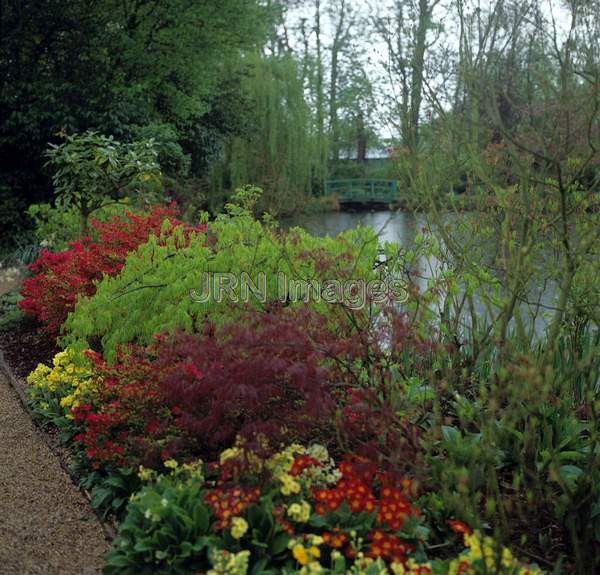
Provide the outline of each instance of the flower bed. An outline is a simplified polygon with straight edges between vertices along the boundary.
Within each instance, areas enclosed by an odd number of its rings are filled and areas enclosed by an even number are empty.
[[[430,483],[423,445],[427,424],[419,419],[431,404],[431,397],[418,374],[442,362],[450,350],[409,325],[407,313],[381,306],[375,322],[368,310],[316,305],[297,306],[271,300],[262,306],[240,306],[219,316],[218,308],[205,307],[202,317],[186,300],[176,304],[194,272],[190,262],[227,261],[232,269],[252,251],[263,254],[263,264],[277,270],[283,257],[288,270],[350,277],[355,269],[372,270],[377,246],[365,250],[357,240],[371,237],[365,234],[321,241],[299,233],[283,240],[273,229],[264,228],[243,211],[197,230],[160,223],[160,211],[148,218],[143,232],[123,225],[116,252],[108,243],[103,254],[119,253],[109,274],[96,283],[106,268],[99,264],[83,281],[60,283],[70,296],[56,299],[50,285],[66,278],[62,264],[41,268],[25,290],[41,287],[39,309],[55,311],[38,315],[55,334],[69,311],[78,303],[66,326],[65,349],[56,355],[52,365],[40,365],[29,375],[29,397],[36,414],[56,425],[72,451],[75,468],[96,507],[120,520],[119,533],[107,558],[106,573],[241,574],[277,573],[472,574],[535,575],[542,571],[517,560],[504,545],[463,522],[469,515],[446,505],[439,486]],[[147,302],[124,288],[151,269],[154,301],[174,306],[169,314],[150,319]],[[126,331],[117,319],[128,306],[133,318],[148,317],[148,325],[130,324]],[[80,251],[91,258],[95,248],[81,244],[57,258],[76,261]],[[177,271],[177,286],[161,281]],[[143,243],[143,236],[153,231],[162,234]],[[90,320],[92,310],[105,315]]]

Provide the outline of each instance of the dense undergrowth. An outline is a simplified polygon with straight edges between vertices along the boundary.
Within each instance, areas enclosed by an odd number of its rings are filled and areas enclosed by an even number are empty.
[[[73,451],[74,467],[99,510],[120,520],[120,531],[107,560],[106,573],[360,573],[461,574],[592,573],[599,568],[600,486],[596,380],[589,371],[594,365],[568,359],[573,335],[564,327],[550,364],[542,341],[525,350],[509,338],[501,348],[491,344],[475,356],[467,341],[449,335],[448,318],[436,319],[435,309],[448,275],[419,284],[411,272],[417,259],[438,249],[424,238],[402,254],[393,245],[381,246],[372,231],[362,228],[335,238],[317,239],[298,229],[284,234],[273,221],[253,218],[248,194],[240,204],[229,206],[226,214],[195,229],[175,221],[173,212],[155,208],[149,215],[119,217],[101,228],[109,234],[100,245],[82,241],[57,254],[42,252],[25,287],[21,307],[58,337],[64,349],[49,366],[40,365],[29,377],[29,394],[36,415],[54,422]],[[357,283],[333,302],[278,297],[277,286],[267,278],[264,300],[198,302],[202,271],[275,277],[278,273],[297,280],[376,280],[389,288],[401,281],[409,299],[375,298],[368,293],[363,306],[356,305]],[[588,328],[578,337],[593,349],[596,333]]]

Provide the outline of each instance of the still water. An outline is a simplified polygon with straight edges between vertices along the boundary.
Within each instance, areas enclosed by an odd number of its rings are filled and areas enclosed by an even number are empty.
[[[425,216],[406,212],[373,211],[371,212],[336,212],[302,215],[282,221],[283,227],[299,226],[304,228],[310,233],[317,236],[335,236],[341,232],[354,228],[360,225],[372,227],[378,234],[382,241],[395,242],[402,246],[410,245],[422,226],[425,222]]]
[[[282,227],[287,228],[298,226],[317,236],[335,236],[341,232],[354,228],[359,225],[372,227],[377,233],[381,241],[395,242],[402,248],[409,248],[417,234],[426,235],[427,231],[426,215],[399,211],[382,210],[366,212],[333,212],[301,215],[281,221]],[[524,324],[534,328],[533,332],[537,337],[543,334],[548,324],[549,312],[555,300],[555,285],[553,281],[546,280],[532,286],[528,299],[530,303],[524,303],[520,306]],[[435,258],[419,262],[419,270],[415,270],[419,287],[425,290],[426,283],[440,268],[439,262]],[[488,312],[476,296],[475,302],[480,320],[490,316]],[[547,266],[551,266],[552,255],[548,254]],[[490,254],[495,251],[495,246],[490,246]]]

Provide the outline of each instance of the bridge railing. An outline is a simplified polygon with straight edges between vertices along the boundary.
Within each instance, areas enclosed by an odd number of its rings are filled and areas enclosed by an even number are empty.
[[[337,195],[340,202],[355,202],[359,203],[380,202],[382,203],[391,202],[397,199],[398,191],[397,181],[393,180],[377,179],[346,179],[342,180],[330,180],[325,182],[325,193],[329,195],[333,194]]]

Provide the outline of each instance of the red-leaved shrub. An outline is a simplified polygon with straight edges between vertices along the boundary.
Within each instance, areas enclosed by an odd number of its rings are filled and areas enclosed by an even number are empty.
[[[170,366],[177,366],[167,371],[161,385],[167,404],[181,408],[176,422],[196,443],[196,449],[217,451],[232,444],[238,434],[250,438],[265,435],[274,444],[283,439],[291,440],[314,437],[323,426],[330,432],[334,403],[331,393],[336,371],[328,364],[325,352],[327,344],[334,341],[336,336],[325,328],[325,318],[307,310],[291,310],[281,309],[271,313],[251,313],[246,321],[228,325],[215,334],[208,332],[201,335],[176,334],[162,351],[157,363],[164,371]]]
[[[313,439],[321,428],[323,436],[330,437],[335,404],[330,394],[336,370],[327,363],[324,349],[337,337],[324,327],[324,318],[306,310],[279,310],[273,313],[251,312],[247,321],[228,325],[217,331],[210,327],[202,334],[176,334],[168,338],[158,338],[155,344],[146,348],[132,346],[120,350],[116,364],[108,365],[99,354],[94,355],[96,373],[100,389],[92,405],[82,405],[74,410],[75,420],[83,431],[77,436],[95,465],[107,463],[154,466],[162,459],[176,455],[197,455],[208,459],[233,443],[240,433],[251,441],[260,436],[265,436],[274,447],[283,439]]]
[[[417,428],[393,397],[401,391],[400,383],[390,386],[390,369],[408,348],[418,346],[423,358],[427,355],[427,342],[398,327],[405,325],[399,320],[388,324],[393,335],[403,331],[404,342],[391,340],[386,350],[378,345],[379,329],[373,326],[359,337],[352,325],[330,324],[331,316],[325,316],[307,308],[275,307],[266,311],[249,310],[245,318],[217,329],[208,325],[202,334],[177,333],[168,337],[158,337],[152,346],[121,349],[116,363],[110,366],[97,354],[95,360],[100,389],[94,404],[80,406],[76,411],[76,420],[84,430],[78,437],[93,462],[154,466],[162,459],[174,456],[199,456],[208,461],[242,435],[251,448],[260,449],[262,437],[274,448],[281,442],[317,440],[329,444],[334,452],[354,450],[389,469],[400,468],[416,460],[419,443]]]
[[[29,268],[35,275],[24,282],[19,305],[26,315],[36,318],[50,335],[57,336],[70,311],[73,310],[79,296],[92,296],[96,291],[95,283],[103,278],[103,274],[111,276],[117,274],[124,265],[127,254],[146,242],[150,235],[160,233],[164,220],[169,218],[171,229],[182,223],[176,219],[179,210],[173,205],[168,207],[158,206],[143,214],[136,214],[128,212],[123,216],[115,216],[109,222],[103,223],[93,220],[91,224],[98,233],[99,240],[96,242],[86,238],[70,243],[70,249],[57,253],[44,249],[34,263]]]

